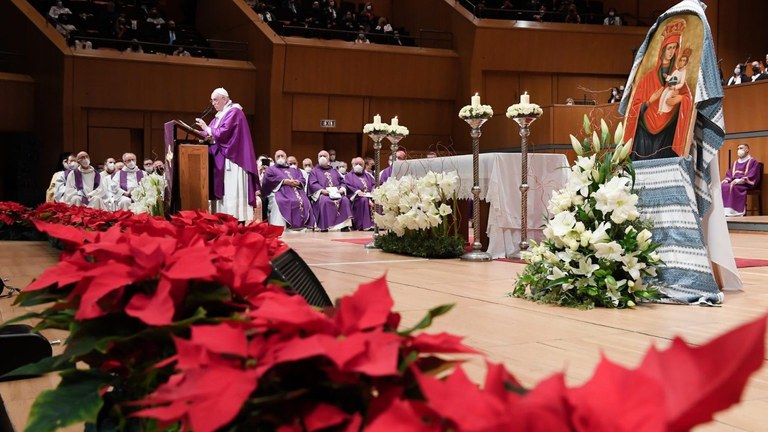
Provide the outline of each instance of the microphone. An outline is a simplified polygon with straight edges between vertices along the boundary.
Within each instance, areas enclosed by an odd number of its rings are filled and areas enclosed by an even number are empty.
[[[209,114],[213,109],[213,107],[212,105],[208,105],[202,112],[199,118],[203,118]]]

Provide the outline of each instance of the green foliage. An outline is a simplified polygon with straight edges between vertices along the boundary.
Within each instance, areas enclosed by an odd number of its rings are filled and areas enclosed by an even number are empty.
[[[432,235],[429,231],[421,230],[415,231],[407,231],[404,235],[399,237],[392,232],[378,236],[375,241],[375,245],[382,250],[388,252],[420,257],[431,258],[455,258],[461,256],[464,252],[464,239],[457,236],[440,236]]]

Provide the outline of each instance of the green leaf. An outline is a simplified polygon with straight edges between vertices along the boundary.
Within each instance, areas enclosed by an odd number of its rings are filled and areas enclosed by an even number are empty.
[[[412,333],[417,330],[423,329],[429,327],[432,323],[433,319],[446,313],[450,311],[454,306],[454,304],[448,304],[439,306],[428,311],[427,313],[421,321],[413,327],[407,330],[398,332],[399,335],[408,335]]]
[[[3,379],[12,377],[37,376],[56,371],[74,367],[73,363],[71,363],[61,355],[56,356],[47,357],[35,363],[27,364],[20,367],[1,376]]]
[[[61,373],[62,381],[56,389],[45,391],[38,396],[31,408],[27,426],[25,432],[44,432],[53,431],[73,424],[85,422],[95,422],[99,411],[104,403],[98,391],[109,385],[109,375],[94,370],[74,370]]]

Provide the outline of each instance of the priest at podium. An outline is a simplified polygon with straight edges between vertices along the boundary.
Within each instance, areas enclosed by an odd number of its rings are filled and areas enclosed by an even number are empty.
[[[241,105],[232,102],[227,91],[222,88],[216,88],[211,95],[211,103],[217,113],[209,126],[202,118],[196,119],[196,123],[202,130],[202,135],[210,137],[213,143],[208,150],[213,157],[213,175],[211,211],[229,214],[243,222],[254,220],[254,208],[259,206],[258,197],[260,188],[259,183],[258,168],[249,126]]]

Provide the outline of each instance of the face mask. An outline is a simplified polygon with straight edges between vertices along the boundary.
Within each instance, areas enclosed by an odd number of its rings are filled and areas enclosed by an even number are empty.
[[[739,158],[743,158],[746,154],[746,153],[743,149],[739,149],[737,152]]]
[[[154,170],[154,167],[151,165],[147,165],[149,166],[144,166],[144,169],[146,172],[151,174]]]
[[[610,17],[614,17],[616,15],[612,12],[610,12],[609,15]]]
[[[735,75],[739,75],[741,71],[739,70],[741,69],[735,69],[734,72]]]
[[[68,168],[71,170],[73,170],[77,168],[77,162],[73,161],[68,163]]]
[[[292,168],[297,168],[297,164],[293,163],[295,164],[290,164],[288,165]]]
[[[110,171],[110,172],[115,170],[115,163],[113,162],[111,162],[107,164],[107,170]]]
[[[164,174],[164,170],[163,167],[157,167],[155,170],[155,171],[158,175],[162,175]]]
[[[373,10],[372,9],[372,5],[371,7],[370,5],[365,8],[369,11]]]
[[[359,174],[363,172],[363,167],[360,165],[354,165],[353,168],[354,172]]]
[[[320,157],[319,156],[318,161],[319,165],[324,166],[326,166],[328,163],[328,158],[324,156]]]
[[[345,167],[344,169],[343,167],[338,169],[339,173],[342,175],[346,174],[347,171]]]
[[[752,70],[754,74],[760,73],[758,72],[760,71],[759,67],[752,67]]]
[[[280,157],[276,159],[277,164],[281,166],[284,166],[286,163],[286,158],[282,157]]]
[[[125,164],[125,165],[128,169],[132,170],[136,168],[136,162],[134,161],[130,161]]]
[[[312,167],[311,167],[307,166],[309,167],[304,167],[304,170],[306,173],[310,173],[312,171]]]
[[[335,155],[331,155],[329,156],[330,160],[330,161],[334,161],[336,160],[336,156]]]
[[[90,160],[86,158],[80,161],[80,165],[84,168],[88,168],[90,165]]]

